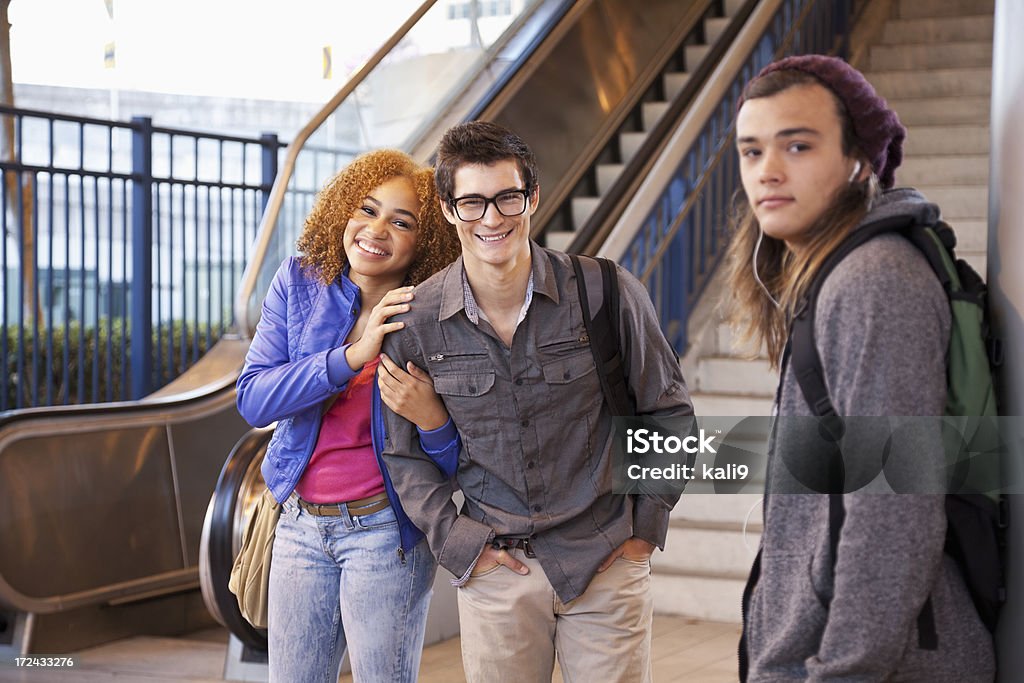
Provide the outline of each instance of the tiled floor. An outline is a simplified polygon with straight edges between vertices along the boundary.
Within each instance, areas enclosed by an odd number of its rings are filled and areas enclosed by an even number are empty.
[[[210,682],[222,680],[227,637],[226,631],[218,629],[200,632],[179,638],[136,637],[85,650],[73,655],[74,667],[61,669],[14,668],[12,662],[0,662],[0,683],[105,683],[111,681],[130,683],[169,683],[173,681]],[[654,680],[660,683],[698,682],[703,683],[731,682],[736,680],[736,648],[740,626],[670,617],[656,617],[653,638]],[[427,648],[423,654],[420,683],[464,683],[458,637]],[[552,682],[562,683],[557,668]],[[340,682],[351,683],[351,677],[344,676]]]

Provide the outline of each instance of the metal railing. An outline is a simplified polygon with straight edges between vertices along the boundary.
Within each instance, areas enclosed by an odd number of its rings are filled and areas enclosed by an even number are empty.
[[[661,325],[677,352],[686,352],[688,316],[723,256],[728,240],[729,221],[740,184],[737,157],[732,140],[736,106],[744,85],[768,63],[788,54],[817,53],[846,53],[851,0],[767,0],[759,5],[734,43],[709,78],[703,97],[687,112],[661,158],[637,192],[598,254],[617,260],[646,284],[659,314]]]
[[[170,383],[195,362],[228,330],[251,334],[261,298],[281,258],[294,252],[294,243],[318,190],[337,170],[362,151],[381,146],[406,147],[423,122],[450,104],[452,93],[497,58],[510,56],[506,45],[539,6],[551,6],[541,0],[521,0],[492,9],[503,16],[490,16],[478,0],[467,4],[469,16],[451,21],[449,5],[426,0],[356,73],[300,134],[286,156],[275,135],[250,138],[157,127],[146,117],[123,122],[0,107],[0,122],[9,132],[10,144],[1,161],[0,221],[5,239],[0,246],[0,363],[0,410],[138,399]],[[468,28],[465,46],[438,28]],[[412,77],[422,85],[413,98],[407,85]],[[498,78],[511,66],[502,63],[490,76]]]
[[[157,127],[147,117],[120,122],[0,106],[0,119],[14,134],[8,157],[1,159],[0,222],[4,231],[0,254],[0,369],[0,411],[18,408],[138,399],[175,378],[200,357],[230,326],[235,295],[277,167],[280,143],[274,134],[250,138]]]

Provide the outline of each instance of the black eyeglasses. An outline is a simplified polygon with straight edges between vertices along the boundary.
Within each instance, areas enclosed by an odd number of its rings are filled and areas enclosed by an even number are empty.
[[[486,212],[488,205],[493,203],[500,214],[506,217],[513,217],[525,213],[531,189],[519,189],[505,191],[490,198],[474,195],[455,198],[449,201],[459,219],[468,222],[480,220]]]

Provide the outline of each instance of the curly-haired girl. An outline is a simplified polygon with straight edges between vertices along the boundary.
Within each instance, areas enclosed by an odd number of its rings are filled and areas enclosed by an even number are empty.
[[[458,241],[440,213],[430,169],[422,168],[403,152],[383,150],[361,155],[331,180],[318,196],[297,244],[302,256],[287,258],[273,280],[237,387],[238,407],[244,418],[256,427],[279,421],[261,469],[266,483],[283,508],[275,539],[269,589],[268,626],[270,677],[272,681],[335,681],[347,646],[356,681],[412,681],[416,680],[435,563],[421,533],[407,518],[380,458],[382,443],[381,399],[419,428],[421,444],[450,476],[462,443],[427,375],[414,366],[384,368],[396,378],[395,389],[378,389],[375,380],[383,337],[404,325],[387,319],[411,308],[415,285],[458,256]]]

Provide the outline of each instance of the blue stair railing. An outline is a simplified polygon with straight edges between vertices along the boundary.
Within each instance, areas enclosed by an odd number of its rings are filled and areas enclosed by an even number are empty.
[[[728,242],[729,219],[736,201],[742,201],[733,133],[736,105],[744,85],[768,63],[785,55],[808,53],[845,53],[848,43],[848,22],[851,0],[767,0],[761,2],[713,73],[701,98],[685,112],[667,148],[598,252],[621,263],[645,283],[653,299],[664,331],[679,354],[685,353],[688,344],[687,325],[690,314],[720,262]]]

